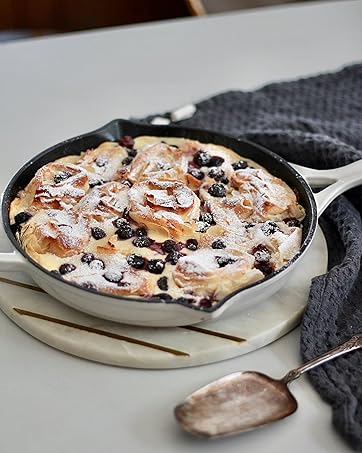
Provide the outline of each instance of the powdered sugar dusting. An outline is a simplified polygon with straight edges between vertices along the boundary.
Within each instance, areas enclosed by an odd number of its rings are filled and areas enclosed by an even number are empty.
[[[95,149],[90,149],[82,155],[78,162],[78,166],[87,170],[90,174],[90,178],[95,182],[100,181],[104,182],[111,181],[116,178],[118,170],[123,167],[122,163],[123,159],[127,156],[127,152],[122,147],[115,143],[111,142],[105,142]]]
[[[66,185],[53,187],[47,185],[43,186],[43,190],[37,193],[38,196],[57,198],[69,197],[75,199],[83,197],[85,194],[85,190],[74,187],[69,184],[64,184]]]
[[[181,224],[185,223],[184,222],[181,216],[173,212],[166,211],[162,210],[161,210],[154,213],[154,218],[159,219],[165,218],[166,219],[172,220]]]
[[[218,257],[230,258],[236,260],[238,258],[229,253],[224,251],[208,249],[204,249],[198,251],[191,255],[186,256],[179,259],[178,264],[178,270],[181,270],[187,273],[192,273],[200,275],[209,273],[214,271],[220,268],[220,267],[216,259]]]
[[[241,194],[253,201],[254,209],[253,218],[257,220],[267,220],[268,216],[273,216],[277,220],[281,220],[287,216],[288,209],[293,212],[297,209],[298,205],[295,194],[285,182],[273,176],[263,169],[246,168],[237,170],[232,177],[233,184],[237,187]]]
[[[60,240],[64,246],[69,249],[77,249],[80,243],[82,243],[84,239],[86,227],[84,220],[80,217],[77,219],[71,214],[64,211],[54,210],[49,210],[40,221],[44,220],[44,224],[41,224],[40,228],[44,236]]]
[[[148,190],[145,195],[146,199],[152,203],[152,204],[164,207],[172,208],[176,208],[175,198],[168,194],[166,190]]]
[[[89,264],[80,262],[79,258],[76,262],[76,270],[71,273],[64,276],[65,280],[74,281],[81,285],[85,285],[100,290],[123,293],[132,293],[140,287],[145,279],[145,273],[136,273],[128,264],[124,256],[116,255],[100,255]],[[97,263],[103,263],[103,266]]]
[[[182,208],[187,208],[191,206],[193,202],[193,199],[192,192],[184,186],[183,186],[176,189],[175,194],[175,198],[177,202],[177,205]]]
[[[158,142],[145,145],[132,162],[130,170],[129,177],[133,182],[140,181],[147,179],[156,179],[159,181],[184,181],[187,170],[187,156],[176,148],[163,143]]]

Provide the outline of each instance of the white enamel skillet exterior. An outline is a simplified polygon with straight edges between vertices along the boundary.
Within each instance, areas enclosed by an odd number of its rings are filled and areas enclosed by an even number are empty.
[[[214,319],[226,313],[230,315],[232,311],[245,309],[262,299],[266,299],[282,287],[295,267],[300,264],[313,239],[316,230],[317,218],[313,219],[311,230],[308,234],[308,239],[302,247],[301,252],[286,266],[265,279],[247,288],[239,290],[226,298],[215,308],[203,310],[180,304],[123,297],[118,297],[102,294],[93,290],[84,289],[65,281],[42,268],[23,252],[17,244],[9,228],[9,222],[4,218],[2,224],[1,234],[9,237],[15,249],[12,253],[0,253],[0,271],[8,272],[15,271],[26,272],[43,289],[52,296],[71,307],[94,316],[119,322],[137,325],[166,327],[195,324],[200,322]],[[295,177],[301,180],[302,184],[311,192],[307,182],[313,187],[329,186],[314,195],[312,210],[319,217],[331,202],[339,195],[349,189],[362,184],[362,159],[346,166],[328,170],[316,170],[283,162],[290,170],[290,165],[300,174]],[[176,128],[170,128],[166,134],[164,129],[157,131],[158,126],[147,126],[154,129],[154,135],[182,136],[187,134],[191,138],[197,139],[198,131],[182,129],[176,134]],[[92,135],[90,133],[70,140],[48,150],[50,152],[55,148],[65,144],[66,149],[70,142]],[[2,204],[2,212],[4,217],[7,213],[9,201],[4,198]],[[203,130],[199,135],[202,142],[203,134],[213,134]],[[9,187],[16,178],[16,175],[6,188],[5,195],[9,191]],[[118,139],[107,135],[103,139]],[[259,153],[263,148],[257,145],[249,144],[259,148]],[[150,130],[145,130],[144,134],[150,134]],[[268,153],[273,155],[270,150],[263,150]],[[126,123],[131,123],[121,120],[114,120]],[[229,140],[238,140],[225,137]],[[214,135],[220,138],[224,136]],[[278,161],[283,160],[277,157]],[[100,129],[95,132],[104,130]]]

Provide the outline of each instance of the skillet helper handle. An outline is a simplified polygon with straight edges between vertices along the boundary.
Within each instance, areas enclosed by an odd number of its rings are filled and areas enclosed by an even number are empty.
[[[15,251],[10,252],[0,252],[0,271],[7,272],[15,272],[24,270],[26,263],[25,259],[19,254]],[[0,241],[1,245],[8,241],[6,234],[3,227],[2,216],[0,209]],[[2,202],[3,193],[2,193],[0,197]]]
[[[362,184],[362,159],[345,166],[332,169],[324,170],[318,170],[309,168],[294,164],[292,165],[307,181],[312,187],[327,187],[319,192],[314,194],[316,200],[318,216],[320,216],[333,200],[346,191]]]

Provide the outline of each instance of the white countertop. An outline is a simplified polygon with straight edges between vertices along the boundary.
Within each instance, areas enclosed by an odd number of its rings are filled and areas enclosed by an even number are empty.
[[[197,19],[189,19],[25,41],[0,45],[0,121],[1,149],[0,182],[3,187],[14,172],[34,154],[68,137],[96,128],[114,118],[134,116],[165,110],[232,88],[251,89],[267,82],[332,70],[362,59],[362,1],[341,1],[263,9]],[[42,344],[25,333],[0,312],[0,352],[1,374],[0,453],[40,453],[157,452],[162,453],[196,451],[212,453],[222,450],[226,453],[245,451],[294,452],[344,452],[350,451],[331,427],[331,409],[322,401],[304,376],[291,387],[300,405],[298,412],[288,419],[264,430],[233,438],[209,442],[192,438],[180,432],[172,415],[172,407],[191,391],[215,378],[237,370],[256,369],[278,377],[299,364],[298,330],[267,347],[242,357],[207,366],[167,371],[134,370],[104,366],[69,356]]]

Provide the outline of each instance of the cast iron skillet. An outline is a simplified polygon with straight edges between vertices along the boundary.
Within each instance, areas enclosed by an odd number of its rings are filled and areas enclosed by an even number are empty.
[[[190,324],[219,316],[223,312],[245,293],[249,304],[259,299],[261,295],[265,297],[272,294],[280,288],[285,277],[309,247],[316,231],[318,216],[327,205],[341,192],[362,182],[360,176],[356,178],[355,173],[362,174],[361,161],[339,169],[321,171],[297,167],[305,174],[307,169],[313,179],[331,183],[338,180],[338,171],[343,169],[349,180],[340,181],[321,192],[318,202],[319,206],[318,212],[315,197],[309,185],[297,170],[285,160],[271,151],[254,143],[209,131],[171,126],[154,126],[121,119],[117,119],[94,131],[70,139],[49,148],[36,156],[24,165],[11,180],[5,190],[2,202],[2,214],[4,230],[16,251],[12,254],[0,254],[0,270],[25,270],[43,289],[72,307],[103,318],[139,325],[169,326]],[[14,236],[9,221],[9,205],[19,191],[26,186],[40,167],[59,158],[72,154],[79,154],[87,149],[96,147],[104,141],[117,141],[124,135],[136,136],[145,135],[182,137],[225,146],[232,149],[237,153],[256,162],[286,182],[296,193],[300,204],[305,208],[306,216],[303,222],[302,246],[299,252],[289,263],[272,274],[246,288],[235,291],[211,308],[199,308],[177,301],[166,302],[154,299],[144,299],[103,294],[93,289],[81,288],[44,269],[25,253]],[[245,308],[246,301],[238,305]],[[351,168],[358,163],[360,168]],[[111,309],[107,311],[107,301]]]

